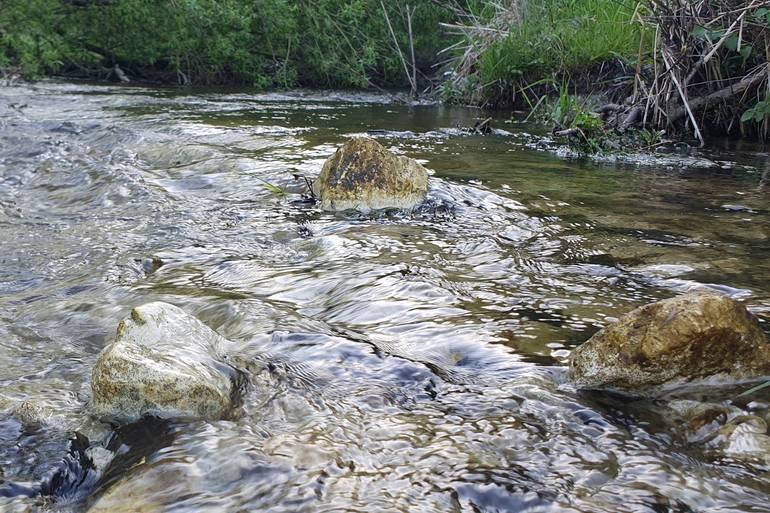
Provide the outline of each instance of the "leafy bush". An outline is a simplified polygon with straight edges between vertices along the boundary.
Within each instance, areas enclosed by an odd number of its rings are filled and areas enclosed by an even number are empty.
[[[400,87],[408,82],[383,13],[383,6],[387,8],[399,47],[408,48],[405,2],[370,0],[177,0],[160,2],[156,0],[5,0],[0,16],[0,66],[19,66],[28,77],[49,73],[63,73],[105,78],[116,63],[135,77],[166,82],[206,84],[247,84],[262,87],[287,87],[299,84],[312,86],[363,87],[371,82]],[[413,0],[413,27],[416,65],[423,70],[429,70],[441,48],[448,43],[437,25],[451,16],[449,12],[430,0]]]
[[[87,58],[86,52],[73,46],[68,36],[62,29],[63,12],[60,3],[55,0],[4,0],[0,13],[0,66],[17,66],[28,76],[38,76],[42,74],[57,72],[64,66],[66,61],[76,56],[80,59]]]

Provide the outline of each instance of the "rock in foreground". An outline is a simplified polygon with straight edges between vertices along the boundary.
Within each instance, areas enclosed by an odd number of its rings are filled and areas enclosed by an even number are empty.
[[[221,361],[220,354],[227,341],[196,319],[175,306],[156,301],[133,309],[130,317],[120,322],[115,340],[100,353],[92,373],[92,410],[100,417],[123,422],[134,421],[147,414],[164,418],[180,417],[187,418],[220,418],[231,409],[233,396],[237,390],[237,372]]]
[[[684,295],[643,306],[625,315],[617,322],[604,328],[571,354],[568,378],[580,388],[612,390],[634,395],[653,395],[662,388],[704,379],[731,382],[753,379],[770,375],[770,346],[756,319],[743,305],[727,297],[709,293],[697,293]]]
[[[428,178],[427,170],[412,158],[394,155],[373,139],[365,138],[352,138],[341,147],[325,162],[319,177],[313,186],[314,192],[320,201],[322,208],[329,210],[400,208],[411,209],[426,199]]]

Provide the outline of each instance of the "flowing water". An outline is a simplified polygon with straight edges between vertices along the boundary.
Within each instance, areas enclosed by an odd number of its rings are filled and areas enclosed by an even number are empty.
[[[684,433],[665,401],[632,401],[575,391],[564,380],[568,352],[610,321],[639,305],[705,286],[744,300],[761,319],[770,317],[770,163],[760,149],[724,143],[712,154],[622,165],[558,157],[524,125],[495,123],[504,130],[489,136],[465,136],[456,127],[472,125],[479,112],[466,109],[392,103],[388,97],[363,94],[202,92],[46,83],[0,89],[0,482],[0,511],[410,511],[560,511],[611,512],[770,511],[770,446],[767,435],[768,394],[736,405],[758,428],[726,449],[716,441],[701,443]],[[143,422],[114,431],[88,416],[90,369],[130,308],[155,299],[178,305],[244,349],[242,356],[271,362],[251,370],[242,406],[234,418],[216,422]],[[306,186],[292,174],[315,176],[325,160],[346,137],[369,131],[392,150],[420,159],[432,172],[429,204],[415,212],[327,213],[299,200]],[[47,494],[46,485],[65,465],[76,477]],[[88,466],[101,456],[105,466],[97,476]],[[90,439],[89,459],[75,450]],[[282,188],[287,195],[274,194],[266,183]]]

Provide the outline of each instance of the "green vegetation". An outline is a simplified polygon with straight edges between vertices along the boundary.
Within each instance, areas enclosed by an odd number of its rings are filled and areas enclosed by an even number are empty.
[[[650,56],[656,67],[638,78],[643,90],[636,100],[645,102],[649,121],[653,125],[672,131],[690,134],[704,144],[704,133],[722,133],[741,135],[755,134],[766,140],[770,126],[770,109],[765,108],[770,90],[770,10],[766,1],[750,0],[714,0],[707,2],[693,2],[689,0],[646,0],[643,22],[654,30],[657,37]]]
[[[532,0],[528,2],[510,0],[504,6],[489,2],[478,2],[460,16],[467,21],[458,31],[465,37],[465,52],[453,78],[444,89],[449,98],[496,105],[532,104],[536,93],[558,91],[557,86],[567,77],[587,83],[591,77],[602,71],[603,66],[617,76],[617,66],[628,75],[633,75],[633,66],[639,53],[641,30],[639,22],[634,19],[636,0]],[[614,63],[614,69],[605,67],[609,63]]]
[[[301,86],[345,88],[409,87],[414,95],[439,84],[442,73],[450,71],[438,88],[445,101],[495,107],[514,107],[534,110],[550,104],[567,89],[624,107],[614,112],[615,129],[644,128],[654,133],[691,135],[702,143],[709,132],[767,137],[770,132],[770,43],[770,7],[757,0],[714,0],[708,3],[685,0],[63,0],[4,0],[0,15],[0,72],[10,70],[31,78],[52,74],[81,78],[118,79],[121,75],[116,66],[134,80],[162,83],[210,85],[221,84],[248,85],[263,89]],[[601,105],[584,105],[587,112]],[[586,117],[583,126],[594,122]]]
[[[633,2],[621,2],[610,0],[546,0],[531,7],[525,20],[520,26],[513,28],[508,37],[489,48],[479,61],[479,81],[484,84],[494,84],[503,89],[518,86],[524,86],[544,78],[553,78],[554,73],[576,76],[589,73],[597,66],[615,59],[631,62],[635,58],[639,44],[639,23],[632,23]]]
[[[0,11],[0,67],[16,67],[27,77],[56,74],[94,78],[109,78],[115,63],[136,79],[174,83],[255,85],[262,88],[302,85],[332,87],[407,86],[414,67],[423,83],[439,71],[435,65],[448,56],[438,53],[458,39],[441,25],[455,25],[463,19],[497,21],[508,25],[495,28],[508,35],[484,47],[462,87],[469,92],[481,88],[490,97],[504,98],[509,91],[555,75],[583,73],[604,62],[619,58],[630,62],[638,49],[639,24],[630,23],[634,2],[614,0],[529,0],[524,22],[499,18],[498,4],[484,0],[470,0],[462,10],[457,3],[426,0],[300,0],[168,0],[5,0]],[[414,64],[410,50],[409,21],[412,25]],[[506,9],[522,9],[515,0]],[[478,46],[472,35],[467,44]]]
[[[559,94],[554,101],[545,96],[541,105],[542,113],[539,118],[554,126],[554,131],[565,135],[568,139],[571,147],[580,154],[591,154],[600,153],[610,149],[608,145],[611,139],[605,130],[603,121],[586,109],[585,103],[579,103],[575,96],[569,94],[567,85],[565,82],[560,89]],[[532,112],[538,114],[538,108]]]
[[[320,87],[367,87],[372,83],[389,87],[401,87],[409,82],[395,43],[406,52],[410,74],[414,64],[418,78],[430,72],[438,53],[449,42],[437,28],[440,22],[449,20],[450,13],[430,0],[412,0],[408,17],[406,4],[401,2],[372,0],[252,0],[5,0],[0,11],[0,67],[17,66],[26,77],[54,74],[106,79],[116,63],[132,77],[143,80],[184,84],[233,84],[252,85],[262,88],[304,85]],[[408,25],[412,24],[414,58],[412,62]],[[387,9],[393,31],[391,35],[383,9]]]
[[[20,68],[26,76],[38,76],[44,73],[55,73],[62,69],[65,60],[77,57],[78,61],[88,60],[87,52],[70,46],[70,42],[58,31],[53,29],[57,24],[60,16],[51,0],[4,0],[0,13],[0,68],[14,66]]]
[[[570,148],[579,155],[612,154],[653,151],[658,146],[672,142],[663,139],[664,131],[642,128],[630,130],[618,129],[618,124],[608,123],[606,118],[588,107],[588,97],[579,102],[577,95],[570,94],[566,80],[559,89],[558,96],[543,96],[528,118],[535,117],[550,126],[554,126],[553,132],[555,136],[564,138]]]
[[[560,85],[566,80],[583,95],[594,93],[595,100],[624,107],[614,109],[613,128],[643,127],[653,133],[663,130],[672,135],[695,137],[703,146],[707,134],[756,135],[765,140],[770,132],[770,64],[770,8],[759,0],[715,0],[708,2],[676,0],[480,0],[468,2],[468,9],[456,9],[456,17],[463,21],[450,27],[464,39],[453,75],[441,88],[447,101],[535,109],[547,98],[559,95]]]

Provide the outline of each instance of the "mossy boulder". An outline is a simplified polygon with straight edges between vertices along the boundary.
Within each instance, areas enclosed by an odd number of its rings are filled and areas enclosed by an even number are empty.
[[[722,295],[710,293],[694,293],[656,302],[637,308],[598,332],[585,343],[573,351],[570,358],[568,377],[579,388],[610,390],[635,395],[655,395],[661,391],[678,385],[705,380],[712,382],[738,382],[752,380],[770,375],[770,345],[756,319],[742,304]]]
[[[345,210],[349,209],[368,210],[388,208],[412,209],[427,198],[428,174],[426,169],[412,158],[394,155],[375,140],[369,138],[357,137],[348,141],[335,152],[325,163],[320,174],[313,187],[314,193],[320,201],[321,207],[327,210]]]
[[[133,309],[129,318],[122,320],[119,324],[115,340],[101,351],[92,373],[92,391],[91,408],[98,417],[121,422],[135,421],[145,415],[167,418],[221,418],[231,410],[238,388],[238,372],[225,363],[222,353],[227,341],[205,325],[176,306],[160,302],[152,302]]]

